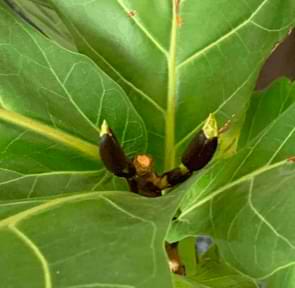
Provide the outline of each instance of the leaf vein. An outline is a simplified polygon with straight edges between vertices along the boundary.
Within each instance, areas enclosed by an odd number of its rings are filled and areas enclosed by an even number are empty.
[[[193,61],[199,57],[200,56],[206,53],[207,51],[216,46],[221,42],[222,42],[228,38],[250,22],[264,6],[269,0],[264,0],[253,12],[248,19],[247,19],[240,24],[236,27],[210,44],[203,48],[197,52],[190,56],[176,67],[179,69],[183,67],[187,64]]]
[[[52,66],[50,61],[48,57],[41,47],[40,46],[38,42],[27,30],[25,26],[18,22],[17,23],[22,30],[30,37],[35,44],[38,49],[41,53],[48,66],[49,69],[56,80],[57,82],[64,91],[70,102],[71,104],[72,102],[73,107],[75,107],[78,112],[86,121],[95,131],[99,131],[98,127],[96,127],[84,113],[80,108],[75,102],[72,97],[70,93],[61,80]]]
[[[156,47],[168,58],[168,51],[166,51],[163,47],[151,34],[138,20],[135,15],[134,17],[130,17],[134,22],[137,26],[146,36],[155,46]],[[117,0],[117,2],[122,8],[126,13],[127,15],[129,12],[127,8],[121,0]]]
[[[139,94],[155,108],[164,115],[165,115],[165,110],[156,102],[148,95],[137,87],[132,83],[129,81],[117,70],[95,49],[92,46],[81,33],[75,25],[71,22],[71,24],[73,28],[88,48],[99,58],[123,81],[126,85],[130,87]]]
[[[11,231],[15,233],[15,235],[25,243],[27,247],[31,249],[33,253],[38,259],[42,267],[43,272],[44,274],[45,288],[50,288],[52,287],[51,276],[49,267],[48,263],[46,259],[40,250],[33,241],[26,236],[26,235],[13,225],[10,225],[9,228]]]
[[[199,201],[199,202],[192,205],[188,209],[183,211],[178,218],[180,219],[182,218],[198,207],[199,207],[207,203],[212,199],[230,188],[235,186],[246,181],[250,180],[254,177],[258,175],[263,173],[281,166],[286,165],[287,161],[288,160],[284,160],[268,166],[263,166],[262,168],[255,170],[255,171],[243,176],[240,178],[216,190],[211,194]]]
[[[295,250],[295,246],[291,243],[289,239],[279,233],[267,219],[257,210],[253,203],[252,198],[254,182],[254,178],[252,177],[250,181],[250,186],[248,196],[248,202],[251,209],[258,218],[273,232],[276,236],[284,241],[288,246],[294,250]]]
[[[98,156],[97,148],[95,145],[78,138],[58,129],[55,129],[45,124],[22,115],[12,111],[5,110],[0,107],[0,119],[21,127],[28,129],[49,139],[57,141],[63,145],[68,146],[81,152],[86,155],[90,156],[90,157],[95,159],[99,159],[99,154]]]
[[[232,94],[224,101],[223,101],[213,113],[215,114],[219,112],[226,104],[236,96],[243,87],[247,85],[247,84],[251,79],[251,78],[254,74],[256,71],[256,67],[247,77],[245,81],[238,87],[234,90]],[[179,141],[176,144],[176,149],[178,148],[193,135],[201,128],[205,120],[204,120],[191,131],[186,135]]]

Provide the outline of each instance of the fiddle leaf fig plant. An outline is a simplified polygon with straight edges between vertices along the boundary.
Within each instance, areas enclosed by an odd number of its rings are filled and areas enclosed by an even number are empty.
[[[286,79],[276,81],[268,90],[253,93],[257,76],[265,60],[295,24],[295,2],[291,0],[206,1],[182,0],[17,0],[0,2],[0,254],[1,288],[62,288],[111,287],[116,288],[257,287],[261,281],[272,287],[294,287],[295,239],[293,220],[295,201],[294,191],[295,183],[295,84]],[[107,170],[99,154],[100,128],[105,119],[128,158],[144,153],[150,156],[159,175],[179,166],[184,152],[195,135],[200,131],[209,115],[214,115],[219,127],[227,127],[218,136],[217,153],[207,166],[195,172],[191,171],[182,183],[166,189],[157,197],[146,197],[131,191],[124,178],[117,177]],[[175,275],[170,271],[165,246],[178,242],[186,273]],[[211,235],[216,246],[200,257],[187,257],[195,253],[194,241],[186,241],[201,234]]]

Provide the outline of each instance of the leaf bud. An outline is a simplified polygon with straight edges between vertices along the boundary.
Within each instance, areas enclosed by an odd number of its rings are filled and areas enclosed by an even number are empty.
[[[130,161],[125,154],[122,148],[112,131],[108,126],[106,121],[104,120],[101,128],[100,135],[99,150],[101,159],[107,169],[115,175],[121,177],[129,178],[135,175],[135,169]]]
[[[196,171],[201,169],[208,164],[213,157],[217,148],[218,142],[218,131],[217,122],[213,114],[210,114],[205,123],[201,131],[198,132],[193,138],[184,153],[181,160],[184,166],[186,166],[191,172]]]

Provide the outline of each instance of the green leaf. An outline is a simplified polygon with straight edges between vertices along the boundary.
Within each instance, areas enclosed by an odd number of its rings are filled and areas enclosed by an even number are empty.
[[[46,35],[57,42],[61,45],[68,49],[75,51],[77,50],[73,41],[72,36],[66,27],[60,19],[54,10],[44,3],[38,1],[34,2],[27,0],[10,0],[14,8],[19,13],[27,20],[31,23]]]
[[[283,287],[294,288],[295,286],[295,272],[294,265],[295,263],[291,264],[290,263],[290,267],[274,274],[267,282],[267,287],[270,288],[276,288]]]
[[[256,137],[276,118],[286,110],[289,106],[295,102],[295,85],[292,85],[288,79],[281,79],[274,82],[269,89],[259,92],[254,93],[247,113],[247,117],[240,136],[239,146],[242,147],[250,143],[252,139]]]
[[[174,283],[174,287],[177,288],[204,288],[204,286],[198,283],[192,281],[188,279],[185,278],[187,277],[183,277],[176,275],[173,277]]]
[[[254,288],[258,287],[254,280],[240,274],[236,271],[223,262],[218,253],[217,249],[214,245],[205,254],[200,257],[200,261],[196,267],[195,274],[187,277],[174,276],[175,284],[176,288],[199,288],[228,288],[232,287],[249,288]]]
[[[146,131],[143,121],[133,107],[124,91],[92,62],[86,57],[62,48],[45,38],[9,13],[2,3],[0,14],[0,78],[1,84],[0,121],[0,129],[1,137],[0,144],[1,156],[0,167],[4,172],[1,176],[2,184],[0,185],[1,199],[21,198],[34,196],[34,191],[38,186],[39,194],[43,196],[68,192],[75,192],[99,189],[100,184],[108,177],[110,181],[110,175],[106,174],[99,161],[98,151],[99,127],[102,120],[107,119],[129,155],[146,150]],[[15,181],[7,183],[11,178],[10,173],[18,172],[21,177],[16,177]],[[111,189],[126,188],[122,185],[116,186]],[[56,179],[55,185],[47,185]],[[79,182],[78,186],[73,188]]]
[[[295,8],[294,1],[267,0],[237,1],[219,1],[213,5],[211,1],[164,1],[152,0],[138,1],[134,0],[98,1],[81,0],[73,1],[47,0],[43,1],[55,8],[72,33],[80,52],[89,56],[125,90],[136,109],[143,119],[147,128],[149,141],[148,151],[157,158],[158,167],[172,168],[188,141],[199,128],[210,112],[216,112],[220,125],[235,115],[238,126],[241,122],[241,116],[247,106],[259,69],[274,45],[285,35],[294,22]]]
[[[258,136],[251,141],[249,146],[243,149],[236,155],[229,159],[217,162],[178,188],[181,191],[188,191],[181,204],[182,211],[172,227],[168,239],[173,242],[184,237],[200,233],[209,233],[214,236],[220,250],[227,262],[241,271],[256,278],[264,278],[294,262],[295,258],[295,236],[292,223],[295,201],[294,195],[295,175],[295,166],[293,162],[285,159],[295,154],[295,103],[293,103],[267,126]],[[278,98],[277,106],[281,106],[285,99]],[[263,110],[265,115],[267,119],[268,110]],[[292,85],[284,81],[284,85],[290,86]],[[265,101],[273,99],[265,97]],[[253,113],[250,107],[249,113]],[[276,83],[274,87],[279,87]]]
[[[170,219],[175,212],[175,208],[179,200],[179,196],[171,195],[158,198],[145,198],[129,193],[106,192],[85,193],[72,196],[11,202],[1,203],[0,216],[0,252],[1,286],[7,288],[29,287],[33,288],[46,287],[111,287],[118,288],[141,287],[172,287],[163,241],[168,228]]]
[[[103,169],[95,171],[66,171],[29,174],[17,174],[10,170],[1,170],[1,176],[3,180],[0,183],[0,200],[5,201],[5,200],[20,199],[49,196],[61,195],[67,193],[75,193],[87,191],[98,191],[103,190],[107,191],[123,188],[126,192],[128,188],[126,183],[120,179],[112,176],[111,174]]]
[[[196,238],[194,237],[189,237],[179,242],[178,247],[179,254],[181,259],[185,266],[185,272],[187,276],[194,274],[196,269],[196,264],[198,255],[196,255]]]
[[[294,260],[293,242],[295,237],[287,226],[293,199],[286,201],[294,185],[294,166],[283,161],[293,150],[294,105],[290,105],[263,134],[231,160],[219,162],[204,172],[196,186],[196,176],[170,194],[156,199],[149,199],[123,192],[125,184],[106,173],[99,160],[97,146],[100,122],[106,118],[129,155],[147,151],[156,157],[158,167],[172,168],[187,142],[211,112],[216,112],[220,125],[236,114],[236,125],[239,129],[259,69],[275,43],[284,37],[294,23],[295,5],[293,0],[220,1],[214,5],[208,2],[181,1],[179,8],[176,1],[113,1],[101,0],[41,1],[56,10],[69,29],[81,54],[67,50],[46,38],[9,11],[5,4],[0,3],[0,152],[0,196],[0,253],[0,270],[5,276],[1,283],[5,287],[56,287],[172,287],[164,250],[164,238],[180,239],[200,231],[212,231],[225,257],[230,264],[252,275],[262,277],[282,268]],[[270,193],[272,201],[281,203],[287,213],[276,218],[274,213],[265,215],[265,193]],[[230,224],[231,216],[240,215],[239,210],[246,203],[251,203],[242,221],[252,224],[241,230]],[[175,222],[168,237],[167,232],[180,200],[184,196],[181,214]],[[255,247],[251,238],[241,243],[234,237],[250,233],[248,227],[255,229]],[[278,245],[279,252],[259,237],[258,228]],[[253,247],[261,264],[256,272],[249,256]],[[279,184],[287,185],[284,193],[278,194]],[[219,213],[225,207],[230,211],[224,215]],[[272,262],[268,260],[269,251],[273,251]],[[226,230],[231,232],[229,240],[225,236]],[[239,256],[240,264],[230,253]],[[245,186],[254,190],[247,191],[240,188]],[[283,221],[283,228],[277,223],[278,219]],[[234,205],[227,207],[231,200]],[[76,193],[70,196],[63,193]]]

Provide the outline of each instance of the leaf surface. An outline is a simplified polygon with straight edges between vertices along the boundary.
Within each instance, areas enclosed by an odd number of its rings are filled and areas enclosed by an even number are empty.
[[[228,288],[232,287],[249,288],[256,288],[258,287],[254,280],[244,275],[242,275],[226,264],[220,256],[216,247],[217,246],[212,246],[208,251],[199,257],[198,263],[195,267],[195,270],[193,274],[184,277],[180,276],[175,276],[174,279],[176,288]]]
[[[47,36],[54,40],[64,47],[73,51],[77,51],[71,34],[60,19],[54,10],[50,7],[44,2],[40,1],[33,2],[28,0],[5,0],[17,14],[27,22],[32,25],[42,33]]]
[[[247,274],[257,278],[264,278],[294,262],[295,252],[295,236],[292,221],[295,203],[294,192],[295,178],[294,174],[295,168],[293,161],[286,160],[295,154],[294,146],[295,140],[295,104],[293,103],[267,126],[261,133],[251,141],[249,145],[232,158],[216,162],[209,168],[178,188],[183,191],[187,191],[181,206],[182,211],[172,227],[169,240],[173,241],[186,235],[195,235],[199,233],[209,233],[214,236],[221,251],[228,263]],[[287,85],[286,90],[291,89],[290,84],[283,80],[282,85]],[[263,110],[264,116],[268,118],[268,110]],[[274,84],[270,91],[274,93],[272,89],[281,85]],[[253,113],[250,107],[249,113]],[[282,102],[286,101],[281,97]],[[270,96],[269,101],[273,100]]]
[[[3,286],[19,288],[24,283],[29,283],[30,287],[128,287],[172,287],[163,245],[164,239],[180,239],[200,231],[211,231],[216,238],[223,254],[230,264],[255,277],[265,277],[294,261],[294,233],[288,227],[293,198],[289,198],[294,182],[294,166],[284,160],[294,151],[294,104],[292,104],[231,160],[218,162],[200,175],[196,175],[169,195],[155,199],[148,199],[120,191],[126,189],[122,183],[105,172],[99,160],[97,146],[100,122],[106,118],[129,155],[147,151],[157,158],[157,168],[171,168],[188,141],[211,111],[216,113],[220,125],[236,114],[236,125],[240,126],[259,69],[275,43],[284,37],[294,22],[295,5],[293,0],[220,1],[215,5],[209,2],[183,1],[126,1],[93,0],[47,1],[38,1],[57,11],[71,33],[81,54],[64,49],[17,18],[4,4],[0,4],[0,152],[0,217],[0,247],[1,251],[0,267],[4,274]],[[280,203],[287,214],[268,213],[265,198],[266,193],[273,203]],[[172,218],[183,196],[180,216],[166,236]],[[252,224],[250,232],[247,226],[236,225],[241,221]],[[254,271],[255,258],[262,266]],[[264,250],[266,243],[272,258]],[[115,189],[121,192],[102,192]],[[239,212],[245,206],[245,215]],[[267,244],[261,235],[267,235]],[[287,188],[279,194],[283,185]],[[225,206],[232,201],[235,205]]]
[[[39,190],[45,196],[53,192],[57,194],[67,190],[73,192],[99,188],[98,183],[105,180],[102,176],[110,178],[105,172],[101,173],[102,166],[98,154],[99,126],[104,119],[108,119],[129,156],[146,149],[146,131],[144,123],[130,102],[124,91],[91,61],[86,57],[62,48],[42,36],[20,20],[16,20],[14,16],[1,3],[0,16],[0,64],[0,93],[1,99],[0,106],[0,130],[1,136],[0,145],[1,155],[0,166],[3,172],[1,176],[3,182],[10,180],[10,176],[4,177],[14,171],[27,177],[16,180],[19,188],[1,183],[0,190],[2,199],[21,198],[29,191],[33,191],[38,185],[39,178],[50,184],[55,174],[57,187],[62,181],[60,188],[47,187]],[[80,188],[71,189],[74,183],[79,181]]]
[[[262,91],[255,92],[251,99],[251,103],[248,109],[247,113],[247,117],[245,121],[243,129],[242,128],[239,144],[240,148],[250,143],[252,139],[256,137],[275,119],[281,114],[291,105],[295,102],[295,85],[291,83],[289,79],[279,79],[274,82],[269,89]]]
[[[106,192],[97,192],[77,194],[73,196],[37,199],[22,201],[12,201],[1,204],[0,215],[0,251],[2,256],[0,262],[2,287],[47,287],[112,287],[116,288],[145,287],[172,287],[163,241],[165,235],[167,231],[170,219],[175,212],[175,208],[179,200],[179,196],[171,195],[155,199],[147,199],[130,193]]]
[[[210,112],[215,112],[221,125],[235,114],[238,126],[253,89],[258,70],[276,42],[284,36],[293,24],[295,9],[294,1],[265,0],[239,1],[221,1],[213,4],[209,1],[161,1],[153,0],[137,1],[133,0],[99,1],[80,0],[76,1],[66,1],[46,0],[57,11],[72,33],[79,51],[89,56],[123,88],[146,124],[149,141],[148,151],[157,158],[158,167],[173,168],[188,141],[199,128]],[[278,18],[274,15],[285,15]]]
[[[276,273],[270,277],[267,282],[267,287],[271,288],[284,287],[293,288],[295,284],[295,272],[294,265],[295,263],[290,263],[290,267],[285,267],[287,268],[283,270]]]

